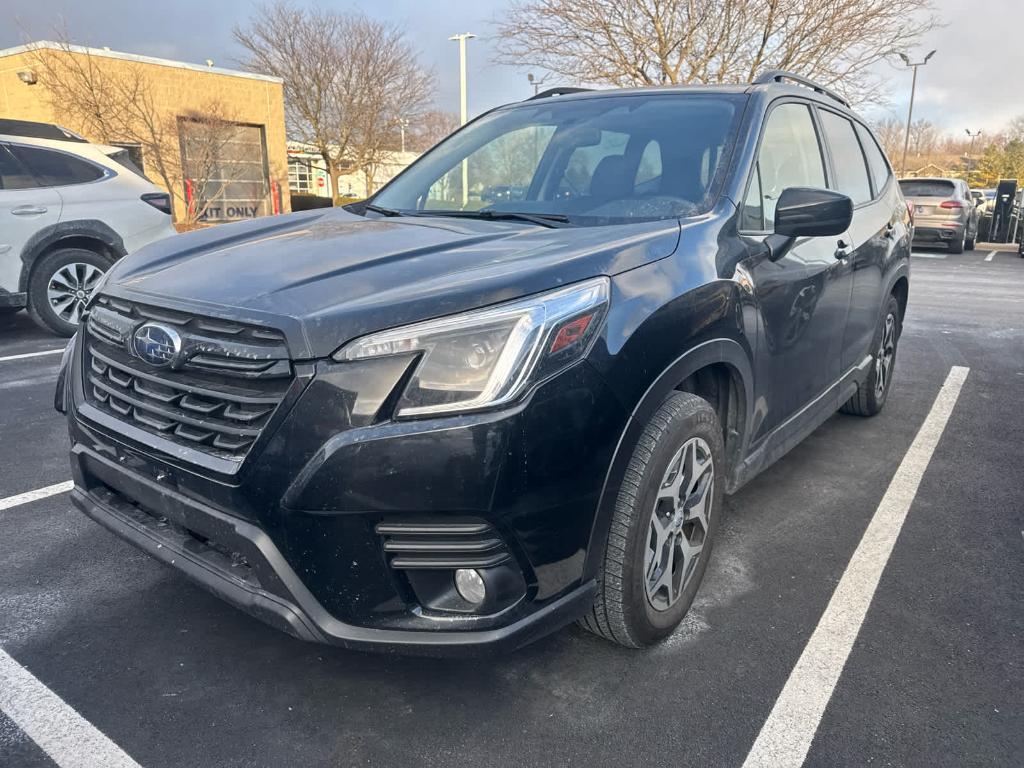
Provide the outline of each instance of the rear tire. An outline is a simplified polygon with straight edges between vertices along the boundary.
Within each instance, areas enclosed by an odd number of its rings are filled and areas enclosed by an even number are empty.
[[[977,234],[975,236],[966,240],[965,245],[965,251],[974,251],[976,246],[976,240]]]
[[[641,648],[659,642],[674,631],[690,607],[706,569],[721,511],[725,479],[723,435],[716,413],[708,402],[690,393],[674,392],[650,419],[635,446],[616,501],[592,609],[580,622],[585,629],[626,647]]]
[[[949,244],[949,252],[953,254],[961,254],[964,252],[967,240],[966,239],[966,227],[961,238],[958,242]]]
[[[53,251],[40,259],[33,267],[28,286],[28,308],[31,316],[40,326],[61,336],[70,337],[75,331],[82,313],[96,283],[111,266],[109,259],[93,251],[80,248],[66,248]]]
[[[866,380],[858,386],[858,390],[840,409],[843,413],[868,417],[878,414],[884,406],[890,389],[895,368],[897,346],[901,332],[901,317],[899,304],[895,296],[890,296],[883,310],[872,344],[872,363]]]

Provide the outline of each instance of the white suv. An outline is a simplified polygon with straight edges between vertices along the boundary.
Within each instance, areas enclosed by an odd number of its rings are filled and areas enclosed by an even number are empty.
[[[154,240],[176,234],[171,219],[171,197],[150,182],[132,165],[125,148],[93,144],[55,125],[0,119],[0,314],[13,313],[25,306],[37,322],[61,335],[72,335],[91,292],[113,261]]]

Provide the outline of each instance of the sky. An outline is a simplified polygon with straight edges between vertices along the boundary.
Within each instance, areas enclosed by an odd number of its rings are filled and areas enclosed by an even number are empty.
[[[944,26],[929,33],[916,53],[919,60],[928,50],[937,49],[935,57],[920,71],[914,116],[929,119],[945,133],[963,134],[964,129],[996,132],[1016,115],[1024,114],[1024,48],[1018,41],[1024,26],[1024,0],[934,0]],[[63,23],[76,43],[198,63],[212,58],[217,66],[234,67],[242,53],[230,34],[233,25],[246,23],[254,4],[245,0],[169,0],[143,3],[134,0],[4,0],[15,21],[0,26],[0,48],[18,45],[30,38],[52,38],[52,30]],[[339,10],[358,9],[373,17],[400,24],[419,51],[423,63],[437,74],[439,108],[458,112],[458,44],[447,39],[453,34],[466,31],[479,36],[468,43],[468,103],[471,116],[494,106],[527,97],[533,90],[526,73],[543,71],[529,66],[513,67],[492,64],[496,23],[512,0],[321,0],[321,5]],[[881,71],[891,87],[888,106],[867,111],[869,118],[890,115],[905,120],[910,87],[910,72],[883,64]],[[999,43],[1000,35],[1011,30],[1009,42]]]

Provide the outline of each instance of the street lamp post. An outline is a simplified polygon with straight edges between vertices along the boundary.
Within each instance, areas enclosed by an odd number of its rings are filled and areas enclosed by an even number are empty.
[[[967,184],[970,186],[974,163],[973,156],[973,149],[975,140],[982,135],[982,131],[980,129],[974,132],[969,129],[965,129],[966,134],[969,136],[970,140],[968,155],[968,161]]]
[[[909,137],[911,126],[917,76],[919,67],[925,65],[936,52],[936,50],[932,50],[922,61],[916,63],[912,63],[908,56],[902,52],[898,54],[903,61],[905,65],[913,70],[912,85],[905,135],[905,140],[902,161],[902,168],[901,175],[906,176],[906,171],[907,155],[909,144]]]
[[[401,134],[401,151],[403,155],[406,151],[406,130],[410,124],[409,119],[403,118],[398,121]]]
[[[473,33],[460,33],[448,38],[459,43],[460,70],[460,124],[465,125],[468,119],[467,98],[466,47],[466,41],[475,37]],[[461,165],[462,187],[462,202],[464,208],[468,203],[468,165],[464,159]]]

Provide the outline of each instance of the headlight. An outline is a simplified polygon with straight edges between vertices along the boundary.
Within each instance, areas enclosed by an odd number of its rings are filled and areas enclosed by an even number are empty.
[[[334,355],[334,360],[349,361],[399,354],[418,353],[417,365],[395,410],[398,416],[433,415],[499,406],[516,398],[529,384],[551,376],[582,357],[597,334],[609,299],[609,279],[600,277],[565,288],[494,307],[372,334],[349,343]]]

